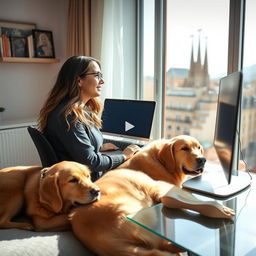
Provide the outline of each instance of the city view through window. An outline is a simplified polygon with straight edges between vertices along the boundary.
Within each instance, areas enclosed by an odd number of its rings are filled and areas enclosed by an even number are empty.
[[[164,138],[170,138],[177,135],[184,134],[193,136],[199,140],[204,148],[207,159],[219,162],[213,146],[214,133],[219,86],[219,79],[227,75],[228,51],[229,17],[229,0],[222,1],[200,0],[189,1],[183,0],[178,1],[174,0],[167,0],[167,11],[166,72],[166,82]],[[246,79],[246,85],[243,89],[243,99],[241,121],[240,141],[243,158],[247,163],[249,169],[256,169],[256,160],[251,157],[256,154],[256,129],[253,128],[256,126],[256,82]],[[154,0],[148,0],[145,7],[144,28],[144,99],[150,100],[154,100],[154,17]],[[244,63],[253,64],[251,56],[248,52],[256,52],[252,49],[248,49],[251,45],[255,45],[256,39],[248,36],[256,34],[246,30],[248,37],[245,33],[245,56]],[[256,22],[256,18],[253,16],[246,19],[249,28],[253,28]],[[251,74],[254,68],[249,68],[246,74]],[[241,169],[246,166],[241,162],[239,168]],[[255,66],[255,76],[256,78],[256,64]],[[215,18],[218,13],[218,19]],[[250,10],[255,10],[256,7]]]
[[[184,1],[167,0],[167,35],[166,64],[167,68],[166,73],[165,118],[165,138],[170,138],[177,135],[186,134],[196,137],[203,145],[209,158],[216,160],[216,155],[212,150],[212,146],[216,113],[216,107],[219,79],[226,75],[227,69],[228,39],[228,29],[229,1],[212,1],[208,0]],[[153,98],[153,72],[152,67],[148,67],[144,60],[145,65],[144,78],[144,97],[148,99]],[[218,20],[216,23],[216,13],[218,13]]]
[[[166,95],[165,100],[166,104],[165,115],[165,137],[168,138],[182,134],[190,135],[198,139],[204,147],[207,159],[218,161],[218,159],[212,144],[213,143],[217,104],[219,79],[227,74],[228,40],[229,8],[229,1],[207,1],[203,0],[191,1],[183,1],[167,0],[167,55],[166,61],[167,65],[166,78]],[[216,13],[218,13],[218,18],[216,21]]]

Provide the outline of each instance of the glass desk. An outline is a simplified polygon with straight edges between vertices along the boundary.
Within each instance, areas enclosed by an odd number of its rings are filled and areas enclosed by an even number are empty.
[[[235,210],[236,216],[231,219],[221,219],[205,217],[193,211],[167,208],[162,204],[158,204],[152,207],[141,210],[135,215],[131,217],[127,217],[128,219],[153,233],[171,242],[188,251],[198,255],[208,256],[212,255],[216,256],[219,255],[224,256],[228,255],[245,256],[256,256],[256,175],[253,175],[253,181],[250,187],[232,198],[224,200],[218,200],[217,201]],[[203,200],[217,200],[208,197],[201,196],[193,194]]]

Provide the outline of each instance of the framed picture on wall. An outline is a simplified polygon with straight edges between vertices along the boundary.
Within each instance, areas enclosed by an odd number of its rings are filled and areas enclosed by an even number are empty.
[[[17,22],[2,20],[0,20],[0,34],[4,34],[8,37],[25,37],[31,34],[32,34],[32,30],[36,28],[36,25],[33,23]]]
[[[27,38],[25,37],[10,37],[11,48],[12,56],[13,57],[28,57],[27,44]]]
[[[53,40],[53,36],[51,31],[41,30],[32,30],[34,41],[35,57],[44,58],[54,58],[55,56],[54,45]]]

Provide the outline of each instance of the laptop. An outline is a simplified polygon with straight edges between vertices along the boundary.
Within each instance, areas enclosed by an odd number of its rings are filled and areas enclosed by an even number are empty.
[[[153,120],[156,102],[154,101],[135,100],[119,99],[105,99],[104,104],[104,109],[101,118],[103,122],[101,131],[104,139],[104,143],[110,142],[114,144],[119,147],[121,151],[126,147],[131,144],[136,144],[142,147],[149,142]],[[113,151],[113,153],[118,153],[117,151]],[[111,153],[107,151],[106,153]]]

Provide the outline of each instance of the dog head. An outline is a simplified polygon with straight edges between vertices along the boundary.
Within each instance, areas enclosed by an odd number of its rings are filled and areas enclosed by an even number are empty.
[[[184,136],[178,136],[174,138],[173,147],[173,151],[177,168],[183,172],[184,174],[193,175],[197,175],[203,172],[205,163],[206,161],[205,157],[203,155],[203,148],[198,141],[194,138],[190,136],[186,136],[182,135]]]
[[[72,205],[83,204],[88,204],[93,202],[99,199],[100,195],[100,190],[98,186],[91,182],[90,176],[90,172],[89,168],[84,165],[75,162],[63,161],[41,171],[41,174],[39,190],[39,197],[40,203],[46,206],[46,208],[56,213],[62,211],[66,212]]]
[[[181,135],[173,138],[164,144],[162,148],[159,153],[160,160],[164,163],[168,170],[174,170],[183,177],[185,175],[197,175],[203,172],[206,160],[203,154],[203,148],[198,141],[194,138],[190,136],[186,135]]]

